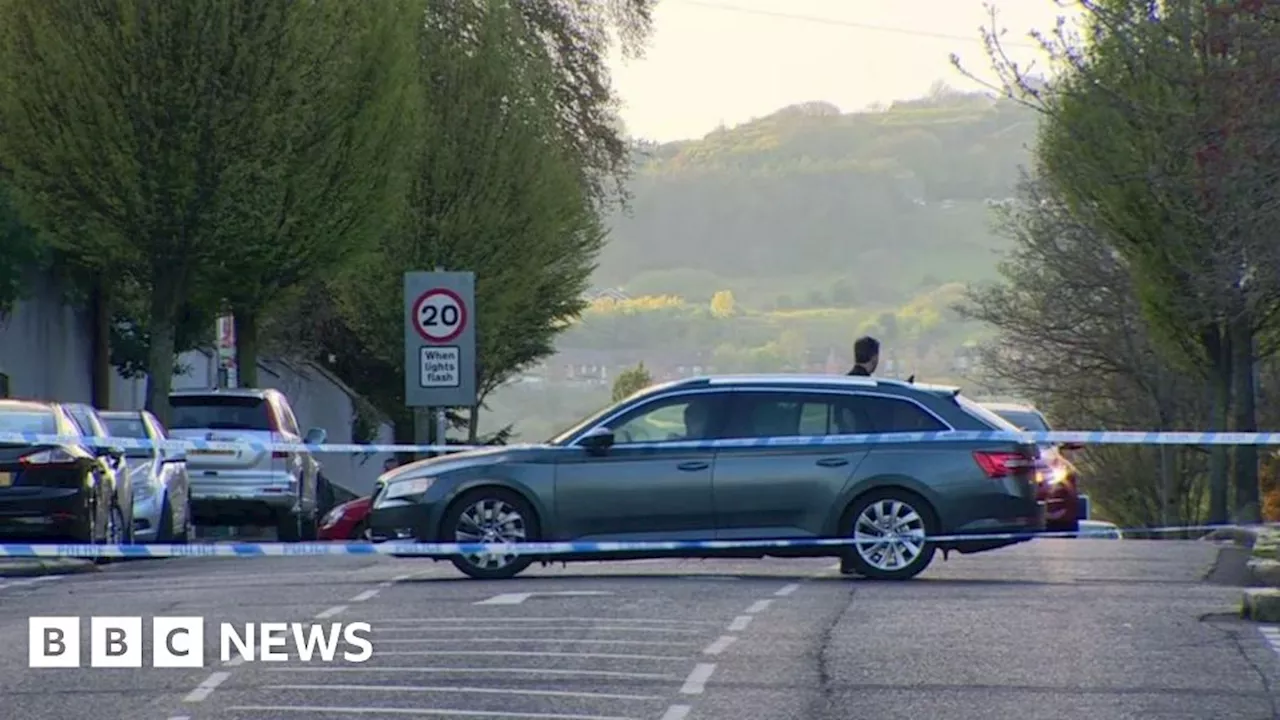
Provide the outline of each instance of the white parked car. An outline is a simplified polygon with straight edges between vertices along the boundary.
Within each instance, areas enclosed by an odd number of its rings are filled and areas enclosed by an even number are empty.
[[[1124,539],[1124,535],[1120,528],[1113,523],[1103,521],[1091,520],[1081,520],[1079,523],[1079,531],[1077,537],[1086,538],[1113,539]]]

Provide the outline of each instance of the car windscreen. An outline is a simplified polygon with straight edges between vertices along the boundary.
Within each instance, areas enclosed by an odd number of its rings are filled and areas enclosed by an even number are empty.
[[[270,431],[275,430],[270,415],[270,408],[263,398],[248,396],[176,396],[170,398],[171,414],[170,429],[208,429]]]
[[[145,425],[140,418],[123,418],[109,417],[104,419],[107,429],[112,436],[126,438],[149,439]]]
[[[1002,410],[992,411],[997,415],[1021,429],[1032,432],[1049,432],[1050,428],[1041,416],[1037,412],[1026,410]]]
[[[52,412],[25,410],[10,410],[0,409],[0,432],[54,435],[58,435],[58,427],[56,419]]]

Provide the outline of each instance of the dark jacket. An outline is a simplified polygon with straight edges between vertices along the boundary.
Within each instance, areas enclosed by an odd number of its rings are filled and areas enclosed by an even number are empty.
[[[852,376],[869,376],[872,374],[860,365],[856,365],[847,375]]]

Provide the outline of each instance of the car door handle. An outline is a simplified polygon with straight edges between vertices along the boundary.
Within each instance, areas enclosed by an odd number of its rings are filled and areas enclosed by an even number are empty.
[[[816,464],[823,467],[838,467],[846,465],[850,462],[844,458],[834,457],[832,458],[823,458],[816,461]]]
[[[711,465],[707,462],[703,461],[692,461],[681,463],[676,467],[680,470],[685,471],[697,471],[706,469]]]

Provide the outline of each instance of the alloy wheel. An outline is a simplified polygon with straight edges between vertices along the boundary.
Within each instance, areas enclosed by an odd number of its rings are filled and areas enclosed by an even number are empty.
[[[461,513],[455,526],[454,541],[459,544],[512,544],[525,541],[527,537],[527,522],[519,510],[501,499],[487,498],[473,503]],[[499,570],[512,564],[519,556],[515,554],[478,553],[465,555],[467,563],[474,567],[485,570]]]
[[[888,572],[901,570],[911,565],[919,559],[924,551],[926,528],[924,518],[909,504],[899,499],[885,499],[871,503],[858,516],[854,524],[854,535],[856,551],[865,562],[875,569]]]

